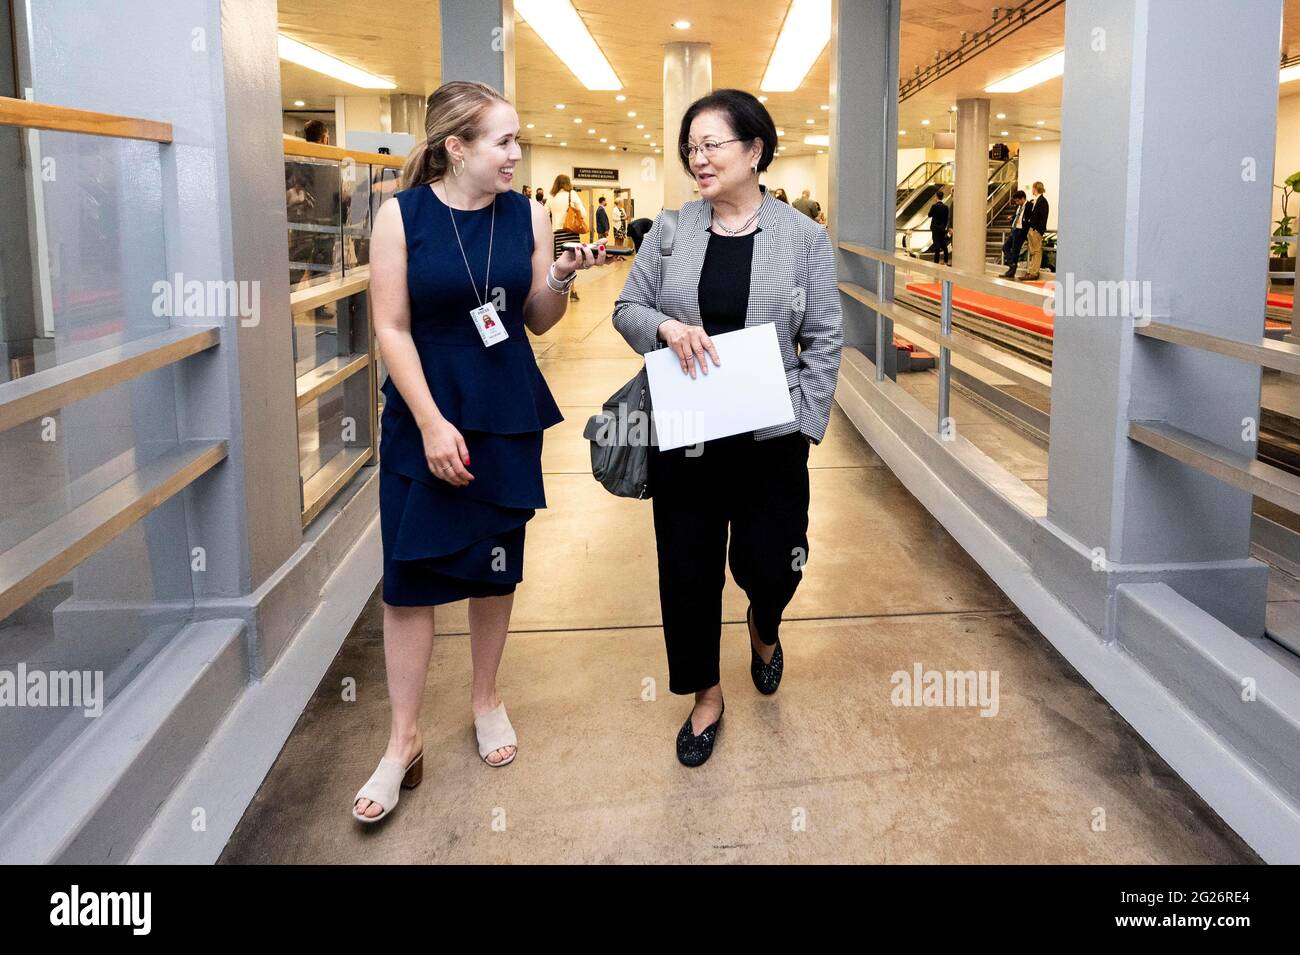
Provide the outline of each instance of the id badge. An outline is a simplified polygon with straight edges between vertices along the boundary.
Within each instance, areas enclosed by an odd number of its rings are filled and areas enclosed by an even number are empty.
[[[490,346],[508,338],[508,333],[492,302],[471,310],[470,314],[485,346]]]

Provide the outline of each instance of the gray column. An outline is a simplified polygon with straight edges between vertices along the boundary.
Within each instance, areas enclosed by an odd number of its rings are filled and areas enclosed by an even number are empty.
[[[694,181],[685,171],[675,155],[681,120],[691,103],[712,91],[711,45],[707,43],[678,42],[666,44],[664,50],[663,83],[664,208],[679,209],[683,204],[696,198],[696,187]]]
[[[441,81],[468,80],[486,83],[501,92],[507,100],[515,103],[514,0],[441,0]]]
[[[953,202],[953,236],[952,259],[953,267],[983,273],[985,262],[987,219],[987,198],[990,101],[986,98],[958,99],[955,145],[955,182]]]
[[[832,242],[848,241],[891,251],[895,246],[899,0],[835,0],[832,17],[831,62],[831,120],[829,161],[828,218]],[[874,360],[876,313],[852,298],[841,295],[845,345],[858,347]],[[838,253],[838,278],[880,293],[876,264],[853,254]],[[895,376],[896,354],[892,347],[885,348],[884,373]],[[886,343],[892,343],[892,322],[884,321]],[[884,290],[886,297],[892,296],[892,278]]]
[[[1215,0],[1096,0],[1066,7],[1066,67],[1063,87],[1059,262],[1045,558],[1035,568],[1043,575],[1070,580],[1079,614],[1112,632],[1107,603],[1117,583],[1156,576],[1241,633],[1263,633],[1265,567],[1248,559],[1252,497],[1126,439],[1129,419],[1160,419],[1245,456],[1256,453],[1251,423],[1258,415],[1260,376],[1256,366],[1133,335],[1134,314],[1148,298],[1155,319],[1239,340],[1259,341],[1264,304],[1260,249],[1270,217],[1282,0],[1227,5]],[[1097,307],[1096,300],[1112,280],[1131,282],[1139,305]]]

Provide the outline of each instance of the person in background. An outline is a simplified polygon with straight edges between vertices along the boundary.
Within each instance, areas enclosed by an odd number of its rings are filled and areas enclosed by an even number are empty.
[[[1039,279],[1039,272],[1041,267],[1043,235],[1047,229],[1049,205],[1045,195],[1045,187],[1041,181],[1035,181],[1032,186],[1033,198],[1029,204],[1027,221],[1029,253],[1025,276],[1020,277],[1025,281],[1034,281]]]
[[[521,189],[521,193],[526,197],[531,198],[532,194],[531,186],[525,185]]]
[[[598,201],[598,207],[596,211],[596,228],[597,238],[608,240],[610,231],[610,220],[606,205],[606,197],[601,196]]]
[[[313,119],[307,122],[304,127],[304,137],[308,142],[315,143],[322,145],[330,145],[330,139],[327,127],[322,121]]]
[[[543,187],[536,187],[535,201],[545,206],[545,195]]]
[[[802,191],[801,196],[792,203],[793,207],[815,221],[818,221],[821,215],[821,208],[819,203],[810,197],[810,191],[806,189]]]
[[[934,253],[934,261],[938,265],[941,255],[945,264],[950,264],[950,251],[948,242],[951,232],[949,225],[949,210],[944,201],[945,195],[942,189],[938,190],[934,204],[929,209],[930,225],[932,236],[931,249]]]
[[[625,244],[627,233],[628,211],[625,205],[626,201],[624,197],[620,196],[615,199],[613,214],[613,229],[615,244],[621,247]],[[623,257],[618,258],[622,261]]]
[[[784,203],[789,203],[786,192],[782,188],[777,188],[772,191],[773,197]]]
[[[581,199],[573,190],[570,178],[566,175],[561,174],[556,177],[551,190],[551,197],[546,205],[554,231],[554,255],[557,260],[565,253],[563,243],[585,241],[577,232],[566,228],[566,220],[570,206],[576,209],[585,224],[587,220],[587,211]],[[580,301],[575,282],[570,285],[570,296],[572,301]]]
[[[1000,277],[1007,278],[1015,278],[1019,257],[1027,235],[1026,196],[1024,190],[1017,190],[1013,195],[1012,199],[1015,209],[1011,224],[1011,230],[1003,244],[1003,260],[1006,270]]]

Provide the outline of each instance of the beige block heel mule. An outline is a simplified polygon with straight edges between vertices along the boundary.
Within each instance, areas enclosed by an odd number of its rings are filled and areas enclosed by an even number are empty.
[[[405,768],[399,760],[386,757],[382,758],[377,769],[357,793],[352,804],[352,814],[355,819],[368,825],[384,819],[398,804],[400,789],[413,789],[422,781],[423,755],[421,750]],[[377,816],[371,817],[357,811],[357,804],[363,798],[383,806],[383,811]]]

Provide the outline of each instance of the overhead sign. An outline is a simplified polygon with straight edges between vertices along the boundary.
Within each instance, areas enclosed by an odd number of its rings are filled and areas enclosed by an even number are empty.
[[[615,182],[619,181],[619,171],[615,169],[588,167],[573,167],[573,178],[577,180],[593,180]]]

